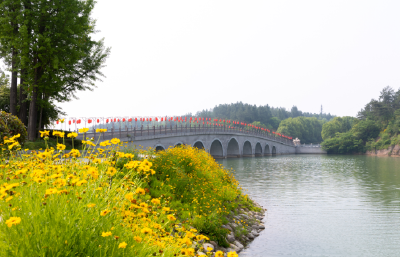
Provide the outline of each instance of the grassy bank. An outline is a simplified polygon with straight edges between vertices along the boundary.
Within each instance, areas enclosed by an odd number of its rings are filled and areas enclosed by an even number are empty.
[[[226,215],[240,205],[250,209],[256,209],[248,198],[242,194],[237,182],[230,173],[217,164],[207,152],[187,147],[169,149],[161,153],[141,152],[141,154],[155,154],[156,158],[147,160],[138,157],[140,152],[133,150],[123,152],[119,150],[121,143],[116,139],[102,145],[106,150],[99,149],[95,146],[86,145],[86,152],[82,153],[72,151],[69,156],[52,149],[44,153],[18,154],[14,150],[6,163],[4,158],[0,165],[0,256],[194,256],[206,241],[211,239],[222,245],[226,244],[225,238],[228,232],[220,226],[227,222]],[[232,252],[227,256],[238,256]],[[90,162],[83,162],[81,157]]]

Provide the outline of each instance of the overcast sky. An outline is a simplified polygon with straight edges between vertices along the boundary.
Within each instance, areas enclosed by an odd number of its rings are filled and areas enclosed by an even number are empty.
[[[78,92],[79,99],[61,105],[69,116],[123,116],[178,115],[210,108],[220,104],[240,101],[251,104],[290,108],[295,105],[304,112],[319,113],[321,104],[326,113],[342,116],[354,116],[371,98],[378,98],[381,89],[388,85],[396,89],[400,88],[400,1],[264,1],[170,1],[119,1],[99,0],[92,15],[97,21],[97,29],[101,31],[95,37],[104,37],[106,45],[112,47],[111,54],[103,71],[106,77],[103,82],[98,82],[94,92]]]

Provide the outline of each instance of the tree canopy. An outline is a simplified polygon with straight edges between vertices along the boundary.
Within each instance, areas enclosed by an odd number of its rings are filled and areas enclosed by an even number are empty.
[[[217,106],[210,110],[204,110],[197,113],[196,112],[196,116],[205,117],[220,118],[224,118],[234,120],[239,120],[247,123],[251,123],[258,122],[262,125],[270,129],[277,130],[281,121],[290,118],[295,118],[300,116],[305,117],[314,117],[318,119],[324,119],[329,120],[335,117],[330,114],[314,114],[300,111],[296,106],[292,107],[291,111],[287,111],[286,109],[281,107],[277,108],[272,107],[267,104],[262,106],[251,105],[249,104],[245,104],[241,102],[226,104],[221,104]]]
[[[294,138],[299,138],[301,142],[306,144],[313,143],[319,143],[322,141],[321,134],[322,127],[325,121],[326,120],[319,120],[314,117],[297,117],[293,118],[289,118],[282,121],[279,126],[277,132],[282,134],[289,135]]]
[[[385,149],[392,145],[400,144],[400,90],[396,91],[390,87],[384,87],[378,99],[373,99],[365,105],[357,115],[357,119],[349,117],[335,118],[331,121],[324,124],[322,132],[322,137],[325,141],[321,145],[330,153],[341,153],[364,152],[368,150]]]
[[[341,133],[349,131],[352,127],[352,125],[355,119],[354,117],[346,116],[344,117],[336,117],[334,118],[330,121],[323,124],[321,134],[323,140],[325,140],[334,137],[337,133]]]
[[[43,126],[42,114],[52,101],[60,102],[69,101],[75,97],[77,92],[81,90],[92,90],[95,86],[94,82],[104,76],[100,70],[104,65],[105,60],[109,55],[110,49],[105,47],[103,40],[93,40],[92,35],[96,32],[95,21],[90,16],[95,4],[94,0],[57,0],[53,1],[35,0],[3,0],[0,5],[0,50],[1,56],[9,66],[13,77],[18,73],[22,82],[19,106],[29,101],[28,137],[32,141],[36,136],[37,129]],[[10,94],[10,104],[14,105],[16,101],[16,94]],[[15,90],[12,83],[11,91]]]

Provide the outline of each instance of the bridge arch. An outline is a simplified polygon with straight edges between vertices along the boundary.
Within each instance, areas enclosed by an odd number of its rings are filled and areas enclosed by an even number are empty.
[[[255,148],[255,156],[262,156],[263,153],[261,143],[259,142],[257,142]]]
[[[243,156],[252,156],[252,147],[250,142],[249,141],[245,141],[243,145]]]
[[[276,155],[277,154],[277,150],[275,146],[272,146],[272,155]]]
[[[155,147],[155,151],[158,152],[156,151],[161,151],[165,150],[165,148],[162,144],[157,144]]]
[[[223,143],[218,139],[217,138],[213,140],[210,147],[210,155],[211,155],[215,158],[223,158],[224,156]]]
[[[181,141],[179,141],[175,143],[174,146],[175,147],[176,147],[184,145]]]
[[[266,144],[264,150],[264,155],[270,155],[271,154],[270,149],[270,148],[269,144]]]
[[[227,157],[240,157],[240,152],[238,140],[234,137],[231,137],[228,143],[227,150]]]
[[[193,147],[200,149],[205,149],[205,145],[204,144],[201,140],[198,140],[194,142],[192,146]]]

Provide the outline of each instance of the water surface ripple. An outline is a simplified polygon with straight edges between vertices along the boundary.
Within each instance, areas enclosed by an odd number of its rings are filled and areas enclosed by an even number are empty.
[[[273,157],[245,158],[219,160],[225,167],[234,169],[234,173],[241,185],[253,199],[268,209],[264,221],[266,228],[240,255],[241,257],[256,256],[275,256],[279,257],[292,256],[315,256],[319,257],[330,256],[400,256],[400,158],[361,156],[309,155],[289,155]]]

